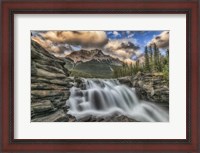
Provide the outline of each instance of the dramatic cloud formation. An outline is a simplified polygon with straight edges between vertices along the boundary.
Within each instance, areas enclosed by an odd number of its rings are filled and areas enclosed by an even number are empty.
[[[169,48],[169,31],[162,31],[164,32],[158,31],[31,31],[31,39],[37,42],[44,48],[55,56],[64,57],[69,54],[76,51],[85,50],[101,49],[104,53],[127,63],[134,63],[137,59],[143,61],[144,57],[143,53],[145,46],[149,45],[156,44],[160,50],[164,49]]]
[[[105,52],[116,58],[119,58],[121,60],[125,61],[125,60],[130,62],[131,57],[134,55],[138,54],[139,46],[134,45],[134,44],[127,39],[122,39],[124,40],[111,40],[106,44],[104,48],[104,52]]]
[[[149,43],[149,45],[151,45],[155,43],[156,44],[158,48],[169,48],[169,31],[165,31],[163,32],[159,35],[152,39]]]
[[[69,54],[74,51],[75,48],[71,45],[64,43],[55,43],[50,40],[46,39],[44,39],[40,36],[36,35],[37,36],[32,36],[32,40],[36,41],[38,43],[45,49],[49,52],[56,56],[61,56],[59,57],[63,56],[63,57]]]
[[[61,53],[64,51],[61,51],[59,47],[54,45],[52,41],[50,40],[44,40],[40,37],[39,36],[36,36],[32,37],[32,40],[36,41],[38,43],[44,48],[48,51],[54,53]]]
[[[49,31],[45,33],[41,33],[40,35],[44,38],[53,42],[58,43],[67,43],[73,45],[80,45],[85,48],[90,47],[100,48],[105,45],[108,41],[106,34],[104,31]]]

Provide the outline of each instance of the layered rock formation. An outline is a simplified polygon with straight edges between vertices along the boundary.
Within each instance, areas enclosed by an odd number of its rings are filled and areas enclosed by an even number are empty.
[[[133,83],[133,87],[135,87],[136,92],[140,99],[146,100],[148,101],[162,103],[162,102],[169,103],[169,86],[167,80],[163,78],[163,74],[161,73],[144,73],[138,72],[136,76],[133,78],[132,83]]]
[[[97,118],[93,116],[88,116],[81,119],[77,121],[79,122],[137,122],[139,121],[135,120],[123,115],[112,115],[114,116],[102,117]]]
[[[161,102],[168,103],[169,103],[169,86],[168,82],[164,78],[162,73],[145,73],[139,72],[133,77],[130,76],[118,78],[118,80],[120,83],[125,85],[129,87],[134,87],[137,95],[138,95],[140,99],[152,102],[163,103]]]
[[[38,122],[45,121],[49,122],[60,121],[68,121],[68,119],[65,112],[65,103],[69,96],[69,88],[73,86],[71,82],[74,82],[67,76],[69,76],[69,72],[65,67],[64,69],[65,62],[57,58],[49,53],[38,44],[36,42],[32,41],[31,42],[31,117],[32,121]]]

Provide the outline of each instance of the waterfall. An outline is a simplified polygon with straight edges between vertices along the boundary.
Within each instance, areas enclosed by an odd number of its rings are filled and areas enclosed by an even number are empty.
[[[149,122],[167,122],[169,119],[168,111],[151,102],[140,101],[137,96],[133,88],[128,87],[119,83],[118,80],[110,79],[106,80],[100,79],[83,79],[85,85],[85,89],[83,90],[79,88],[73,87],[70,90],[71,95],[70,96],[66,103],[69,107],[68,114],[75,116],[78,120],[84,117],[89,116],[95,116],[96,118],[101,117],[107,117],[115,115],[124,115],[130,118],[134,119],[138,121]]]

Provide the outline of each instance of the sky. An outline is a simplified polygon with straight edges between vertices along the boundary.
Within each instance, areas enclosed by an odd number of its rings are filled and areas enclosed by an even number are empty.
[[[113,31],[115,32],[111,31],[106,31],[107,37],[112,40],[113,39],[130,39],[130,42],[132,38],[132,40],[135,44],[139,45],[141,49],[141,51],[143,51],[145,47],[148,43],[149,42],[155,37],[162,33],[164,31]]]
[[[145,47],[155,43],[158,47],[161,53],[164,53],[169,46],[169,31],[31,31],[31,39],[37,42],[48,51],[56,56],[66,56],[72,52],[82,50],[91,50],[96,48],[101,49],[104,53],[109,55],[113,57],[129,63],[133,62],[143,55]]]

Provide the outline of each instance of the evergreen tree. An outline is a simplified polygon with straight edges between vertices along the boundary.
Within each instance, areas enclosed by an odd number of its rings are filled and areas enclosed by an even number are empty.
[[[139,66],[140,62],[139,58],[136,62],[135,71],[136,74],[139,70]]]
[[[149,58],[148,49],[146,45],[145,50],[145,70],[149,72],[150,71],[150,67]]]
[[[166,52],[166,56],[164,58],[163,68],[162,71],[164,75],[164,77],[168,82],[169,84],[169,49],[167,49]]]
[[[169,49],[166,50],[166,55],[169,60]]]
[[[113,74],[114,77],[133,76],[139,71],[144,72],[162,72],[163,74],[163,76],[168,82],[169,78],[169,49],[166,50],[166,54],[164,55],[161,54],[156,44],[153,44],[152,46],[148,48],[147,46],[145,47],[144,56],[144,62],[140,62],[140,60],[138,59],[135,64],[128,65],[127,63],[122,63],[124,64],[120,67],[113,68],[114,71]]]
[[[137,60],[136,63],[136,68],[140,67],[139,66],[139,60]]]
[[[153,48],[154,46],[154,70],[157,71],[158,71],[159,63],[159,50],[156,45],[155,42]]]
[[[158,71],[161,72],[162,72],[163,64],[163,58],[160,52],[159,52],[158,56],[159,54],[158,59]]]
[[[151,44],[149,47],[149,52],[150,62],[149,66],[150,64],[150,71],[152,72],[153,69],[154,71],[154,67],[153,54],[153,50]]]
[[[154,62],[153,61],[153,53],[151,45],[149,47],[150,60],[150,63]]]

